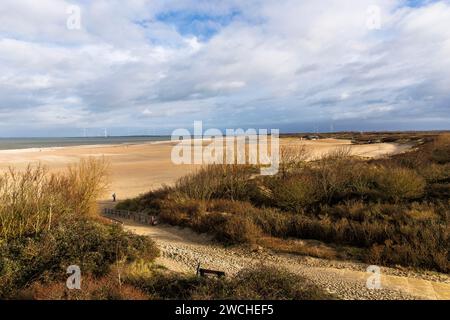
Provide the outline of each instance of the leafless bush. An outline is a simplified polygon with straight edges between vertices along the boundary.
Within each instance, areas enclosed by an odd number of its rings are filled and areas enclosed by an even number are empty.
[[[338,161],[345,160],[351,157],[352,155],[351,147],[347,146],[342,146],[334,149],[325,154],[323,157],[324,160],[336,160]]]
[[[78,164],[69,166],[64,174],[55,175],[51,176],[50,185],[53,189],[52,191],[57,194],[59,189],[60,197],[73,213],[79,215],[94,215],[96,211],[96,200],[103,195],[108,186],[108,173],[109,163],[103,158],[100,159],[88,158],[80,160]]]
[[[45,167],[39,165],[35,167],[29,166],[22,172],[11,168],[0,177],[0,239],[6,240],[31,234],[37,234],[46,229],[50,229],[53,224],[63,217],[70,214],[79,215],[88,215],[93,213],[96,205],[95,201],[106,188],[107,164],[104,160],[87,159],[74,166],[69,167],[66,172],[58,174],[49,174]]]
[[[309,158],[310,154],[304,145],[285,145],[280,147],[280,172],[283,176],[292,171],[301,168],[303,163]]]
[[[51,211],[51,198],[48,194],[48,189],[47,172],[41,165],[34,168],[28,166],[24,172],[18,172],[11,167],[8,172],[4,173],[0,180],[0,235],[2,239],[7,239],[10,237],[20,236],[27,232],[38,232],[50,223]]]

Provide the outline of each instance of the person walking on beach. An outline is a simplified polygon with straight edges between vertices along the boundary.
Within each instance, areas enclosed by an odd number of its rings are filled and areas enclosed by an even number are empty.
[[[116,194],[114,193],[112,194],[113,202],[116,202]]]

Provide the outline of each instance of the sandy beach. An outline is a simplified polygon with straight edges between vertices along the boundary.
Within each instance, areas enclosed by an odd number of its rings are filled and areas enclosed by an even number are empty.
[[[171,160],[171,152],[174,142],[153,142],[152,143],[132,144],[80,146],[54,148],[7,150],[0,151],[0,172],[12,167],[22,170],[30,164],[36,164],[40,163],[48,167],[49,171],[54,172],[62,170],[70,164],[77,163],[81,158],[92,157],[105,157],[110,163],[110,179],[111,183],[109,193],[104,196],[108,198],[110,193],[115,192],[120,200],[126,198],[133,197],[165,184],[172,184],[180,177],[196,169],[194,165],[174,165]],[[378,157],[388,154],[403,152],[409,147],[392,143],[385,143],[365,145],[351,145],[350,141],[346,140],[326,139],[314,141],[302,141],[292,138],[281,139],[281,145],[305,145],[311,158],[313,158],[339,147],[348,146],[351,150],[352,154],[364,157]]]

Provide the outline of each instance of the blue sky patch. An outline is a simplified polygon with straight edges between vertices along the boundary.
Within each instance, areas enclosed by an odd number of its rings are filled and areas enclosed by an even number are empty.
[[[215,16],[196,12],[169,11],[160,14],[156,17],[158,21],[168,24],[174,25],[179,33],[184,36],[191,35],[195,36],[202,40],[207,40],[213,36],[222,28],[229,24],[241,14],[237,11],[233,11],[226,15]]]
[[[418,7],[422,7],[432,3],[439,2],[436,0],[406,0],[406,6],[415,8]]]

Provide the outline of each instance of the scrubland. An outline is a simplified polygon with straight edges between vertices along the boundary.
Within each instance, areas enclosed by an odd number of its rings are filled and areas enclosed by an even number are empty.
[[[258,167],[210,165],[180,179],[173,185],[163,187],[118,204],[117,208],[144,212],[158,216],[160,221],[173,225],[187,227],[199,233],[207,233],[226,246],[240,245],[259,246],[278,252],[332,259],[355,260],[375,264],[449,273],[450,166],[450,134],[439,134],[419,139],[410,152],[373,159],[365,159],[352,156],[347,148],[339,148],[312,162],[304,147],[284,146],[282,150],[282,162],[279,173],[274,176],[258,176]],[[42,166],[31,166],[22,171],[9,170],[0,177],[0,299],[335,299],[333,295],[301,276],[273,266],[245,267],[235,275],[219,279],[198,277],[169,271],[154,262],[160,251],[151,239],[124,231],[122,227],[99,215],[97,201],[108,187],[108,163],[104,160],[86,159],[62,172],[50,173]],[[66,287],[67,269],[71,265],[78,265],[82,273],[82,290],[70,290]],[[306,240],[299,247],[297,239]]]
[[[23,171],[8,170],[0,179],[0,299],[39,299],[52,300],[69,299],[73,300],[158,299],[329,299],[334,297],[307,280],[286,271],[264,266],[242,270],[235,278],[205,279],[171,272],[155,264],[155,259],[159,254],[159,250],[150,238],[125,232],[123,228],[98,214],[97,201],[107,187],[108,163],[103,160],[86,159],[75,165],[69,166],[65,172],[49,174],[44,166],[29,167]],[[79,266],[81,273],[81,290],[66,288],[67,268],[73,265]]]
[[[425,135],[414,140],[415,145],[412,150],[405,153],[373,159],[365,159],[352,156],[347,148],[339,148],[313,161],[308,161],[307,151],[303,147],[287,146],[281,151],[282,161],[280,171],[276,176],[257,176],[258,168],[249,166],[215,165],[206,166],[189,175],[182,178],[173,186],[167,186],[121,203],[117,208],[147,212],[153,215],[158,215],[161,221],[174,225],[189,227],[198,232],[211,234],[219,241],[227,245],[240,244],[258,244],[274,250],[321,257],[358,260],[374,264],[390,266],[399,265],[420,270],[432,270],[446,273],[450,271],[449,253],[450,205],[450,134]],[[301,248],[289,246],[289,239],[312,239],[327,244],[326,249],[318,250],[306,246]]]

